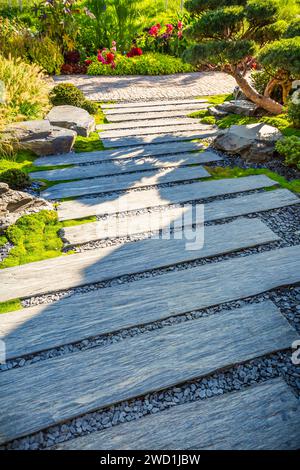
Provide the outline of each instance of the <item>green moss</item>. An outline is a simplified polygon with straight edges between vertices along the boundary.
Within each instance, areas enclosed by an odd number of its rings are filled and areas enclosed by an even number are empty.
[[[98,151],[104,150],[104,147],[102,141],[100,140],[98,132],[92,132],[89,137],[84,137],[78,136],[76,139],[74,147],[74,151],[77,153],[85,152]]]
[[[75,219],[67,220],[62,222],[62,227],[70,227],[78,225],[81,225],[97,221],[97,217],[95,216],[90,216],[90,217],[79,219]]]
[[[5,245],[8,241],[8,240],[4,235],[0,235],[0,247]]]
[[[201,111],[197,111],[189,114],[188,117],[195,118],[197,119],[198,118],[200,119],[205,117],[209,115],[207,110],[199,110]]]
[[[263,174],[267,176],[274,181],[274,185],[278,184],[282,187],[288,189],[297,193],[300,193],[300,179],[296,179],[291,181],[286,180],[283,176],[278,175],[278,174],[267,169],[257,169],[251,168],[247,169],[243,169],[239,167],[235,167],[231,168],[227,167],[208,167],[207,165],[206,170],[211,174],[210,180],[229,178],[236,178],[253,175],[258,175]]]
[[[201,99],[206,100],[211,104],[215,106],[224,103],[225,101],[229,101],[233,99],[234,98],[232,94],[221,94],[217,95],[206,95],[197,97],[197,99]]]
[[[216,124],[216,118],[213,116],[205,116],[205,117],[201,119],[201,123],[206,124],[212,125]]]
[[[7,313],[12,311],[21,310],[22,308],[21,302],[19,299],[15,299],[13,300],[12,300],[4,302],[0,302],[0,314]]]

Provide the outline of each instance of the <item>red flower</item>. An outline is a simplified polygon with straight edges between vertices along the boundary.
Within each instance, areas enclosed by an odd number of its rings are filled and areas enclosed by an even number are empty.
[[[131,50],[125,55],[128,57],[141,56],[143,53],[142,49],[137,47],[132,47]]]
[[[183,23],[180,21],[179,20],[177,26],[180,31],[183,27]]]
[[[109,52],[108,52],[106,56],[106,63],[108,64],[112,64],[114,60],[115,57],[113,53]]]
[[[150,28],[149,33],[152,36],[157,36],[158,33],[160,28],[161,28],[160,24],[156,24],[158,25],[154,25]]]
[[[90,59],[86,59],[85,62],[86,65],[90,65],[92,62],[92,60]]]
[[[183,36],[183,34],[181,30],[179,30],[177,34],[179,39],[181,39]]]
[[[166,24],[166,32],[169,34],[171,34],[173,30],[173,25],[171,24]]]

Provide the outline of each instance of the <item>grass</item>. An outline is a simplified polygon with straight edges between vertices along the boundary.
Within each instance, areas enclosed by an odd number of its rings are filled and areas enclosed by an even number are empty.
[[[212,180],[228,178],[236,178],[248,176],[253,175],[258,175],[263,174],[267,176],[274,181],[282,187],[290,190],[297,193],[300,193],[300,179],[296,179],[291,181],[286,180],[283,176],[278,175],[278,174],[267,169],[257,169],[253,168],[243,169],[239,167],[235,167],[231,168],[227,167],[211,167],[205,166],[206,170],[212,175],[208,180]]]
[[[75,220],[70,220],[63,222],[58,221],[57,213],[54,211],[48,211],[44,210],[36,214],[26,215],[22,217],[14,224],[7,229],[2,237],[2,244],[10,241],[14,246],[10,251],[8,255],[0,264],[1,269],[15,266],[65,255],[62,250],[63,248],[63,242],[59,235],[60,230],[65,227],[88,223],[96,221],[96,217],[91,217]]]
[[[104,150],[103,144],[99,136],[99,131],[91,133],[89,137],[85,137],[77,136],[74,147],[74,151],[77,153],[86,152],[99,151]],[[98,112],[94,115],[95,119],[96,125],[107,123],[107,120],[101,108],[101,103],[98,103]]]
[[[20,310],[24,307],[22,307],[20,299],[14,299],[4,302],[0,302],[0,314],[7,313],[13,311]]]

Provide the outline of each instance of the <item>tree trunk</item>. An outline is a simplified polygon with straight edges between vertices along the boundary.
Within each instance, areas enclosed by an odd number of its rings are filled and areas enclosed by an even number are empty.
[[[279,103],[273,100],[269,97],[259,94],[251,85],[247,80],[247,79],[242,76],[239,71],[235,69],[231,69],[231,74],[235,79],[237,83],[247,98],[268,112],[272,114],[279,114],[283,112],[283,106]]]

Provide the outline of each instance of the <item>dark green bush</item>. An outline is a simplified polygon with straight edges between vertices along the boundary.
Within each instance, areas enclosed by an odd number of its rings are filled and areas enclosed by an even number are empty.
[[[298,18],[296,19],[290,23],[285,32],[284,37],[287,38],[292,38],[298,36],[300,36],[300,18]]]
[[[271,79],[272,77],[269,73],[264,70],[260,70],[262,71],[256,71],[251,73],[251,79],[255,89],[261,94],[263,95],[266,87],[268,83]],[[282,92],[280,86],[276,86],[272,91],[271,96],[271,98],[279,102],[281,101],[282,96]]]
[[[299,128],[300,128],[300,103],[295,103],[291,100],[289,101],[288,110],[288,116],[291,120],[292,122],[294,127]]]
[[[296,136],[288,136],[290,137],[285,137],[281,140],[276,143],[276,149],[285,159],[285,163],[288,165],[295,165],[300,170],[300,138]]]
[[[67,105],[79,107],[87,110],[91,114],[95,114],[98,109],[97,105],[90,101],[86,99],[83,93],[74,85],[70,83],[64,83],[57,85],[51,90],[50,95],[50,99],[51,103],[55,106],[63,105]]]
[[[24,172],[18,169],[11,169],[0,173],[0,182],[3,182],[8,184],[11,189],[20,190],[24,189],[29,186],[30,186],[31,181],[28,175]]]

